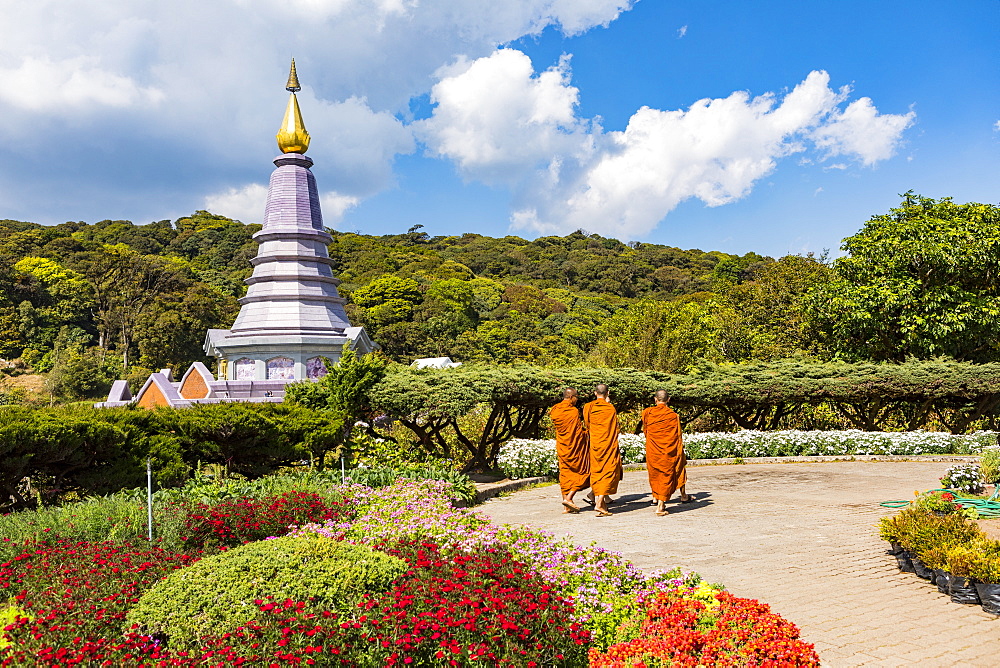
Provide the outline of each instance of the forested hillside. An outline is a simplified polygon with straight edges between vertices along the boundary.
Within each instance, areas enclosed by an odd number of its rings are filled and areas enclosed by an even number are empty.
[[[973,361],[996,361],[1000,326],[1000,209],[988,205],[955,203],[907,194],[899,207],[869,220],[858,234],[844,241],[849,255],[834,263],[812,256],[763,257],[751,252],[743,256],[619,241],[581,232],[529,241],[516,237],[492,238],[470,233],[459,237],[431,237],[418,226],[398,235],[372,236],[335,232],[330,249],[353,322],[364,325],[390,358],[406,363],[414,357],[448,355],[461,361],[509,364],[627,366],[671,372],[689,370],[701,360],[724,362],[799,357],[887,360],[944,356]],[[9,373],[46,372],[49,392],[67,399],[100,395],[114,377],[143,378],[151,369],[184,367],[200,358],[205,329],[232,324],[257,245],[250,236],[260,228],[201,211],[190,217],[141,225],[122,220],[43,226],[28,222],[0,220],[0,352]]]

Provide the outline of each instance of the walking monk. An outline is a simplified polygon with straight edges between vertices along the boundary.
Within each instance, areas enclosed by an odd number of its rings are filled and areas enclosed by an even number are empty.
[[[584,406],[584,422],[590,435],[590,479],[592,491],[596,498],[595,508],[599,517],[606,517],[612,514],[608,509],[608,496],[617,492],[618,485],[623,475],[622,462],[618,442],[620,432],[617,411],[610,401],[608,385],[600,384],[595,387],[596,399]]]
[[[562,494],[562,503],[567,513],[578,513],[580,509],[573,502],[574,494],[590,486],[589,477],[590,464],[587,433],[577,408],[578,396],[575,388],[565,388],[562,401],[550,409],[550,416],[556,431],[556,449],[559,467],[559,481]]]
[[[686,475],[685,469],[686,463],[682,440],[679,416],[667,404],[667,394],[665,390],[658,390],[655,394],[655,406],[647,408],[642,412],[641,426],[646,438],[646,456],[647,468],[652,495],[657,502],[656,515],[666,516],[665,503],[678,488],[681,493],[681,501],[685,503],[691,500],[685,493]]]

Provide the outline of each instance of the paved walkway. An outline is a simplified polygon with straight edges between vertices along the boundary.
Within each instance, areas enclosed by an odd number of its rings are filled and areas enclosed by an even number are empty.
[[[698,498],[696,504],[668,504],[671,514],[663,518],[653,515],[645,471],[626,472],[613,517],[598,519],[592,511],[574,515],[561,515],[558,486],[552,485],[518,492],[486,503],[480,509],[498,522],[529,525],[616,550],[645,570],[680,567],[697,571],[709,581],[723,583],[734,595],[759,599],[800,627],[804,640],[814,643],[825,666],[1000,666],[1000,621],[977,606],[956,605],[925,580],[899,572],[876,531],[877,518],[892,511],[877,506],[879,501],[911,498],[914,491],[935,488],[947,464],[922,462],[837,462],[689,467],[688,491]]]

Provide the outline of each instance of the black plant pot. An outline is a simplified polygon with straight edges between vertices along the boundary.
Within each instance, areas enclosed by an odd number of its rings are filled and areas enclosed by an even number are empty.
[[[980,599],[983,610],[994,615],[1000,615],[1000,584],[994,583],[980,583],[976,582],[975,586]]]
[[[909,555],[910,554],[904,551],[900,551],[895,557],[896,558],[898,567],[900,571],[910,573],[915,572]]]
[[[932,581],[934,573],[931,569],[927,568],[921,560],[915,555],[911,555],[910,559],[913,565],[913,568],[916,575],[921,578]]]
[[[934,577],[933,581],[936,585],[939,592],[945,594],[950,595],[951,578],[949,573],[943,569],[933,569]]]
[[[903,547],[899,544],[894,542],[890,542],[889,555],[897,555],[903,551]]]
[[[952,575],[950,577],[950,592],[952,602],[963,604],[979,604],[981,603],[975,583],[968,578]]]

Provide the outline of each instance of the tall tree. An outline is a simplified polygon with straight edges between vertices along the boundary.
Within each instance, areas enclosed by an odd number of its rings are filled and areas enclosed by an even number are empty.
[[[978,203],[956,204],[949,197],[938,200],[907,193],[899,207],[871,218],[860,232],[846,239],[841,248],[849,254],[834,263],[832,281],[812,290],[808,306],[825,334],[827,345],[843,358],[902,361],[910,357],[925,359],[941,356],[980,362],[995,360],[1000,352],[1000,207]]]

